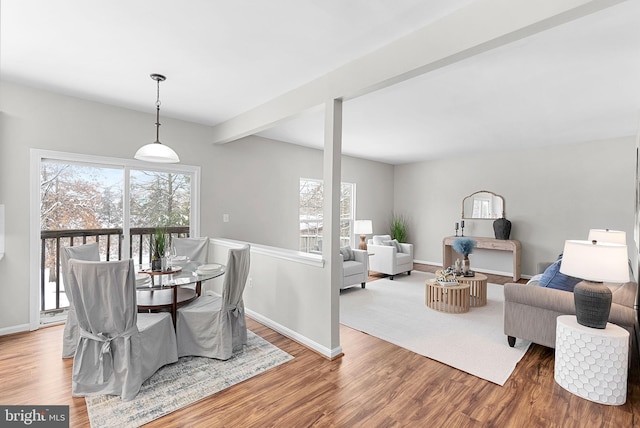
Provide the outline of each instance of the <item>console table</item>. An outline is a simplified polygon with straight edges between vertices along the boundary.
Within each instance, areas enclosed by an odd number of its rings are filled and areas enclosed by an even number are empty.
[[[503,251],[510,251],[513,255],[513,280],[518,281],[521,277],[521,245],[520,241],[514,240],[499,240],[494,238],[480,237],[469,237],[477,242],[476,248]],[[451,236],[443,238],[443,268],[450,267],[453,263],[455,251],[452,246],[455,240],[460,237]]]

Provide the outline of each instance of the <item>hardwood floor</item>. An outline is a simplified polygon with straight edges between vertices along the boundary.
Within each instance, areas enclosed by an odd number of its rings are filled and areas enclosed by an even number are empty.
[[[248,318],[249,329],[294,356],[293,360],[153,422],[147,427],[327,427],[424,427],[428,426],[467,427],[640,427],[640,370],[636,366],[631,369],[626,405],[621,406],[605,406],[582,399],[562,389],[553,379],[554,353],[551,349],[533,344],[505,385],[501,387],[352,329],[342,326],[340,331],[344,357],[332,361]],[[71,359],[60,359],[62,325],[36,331],[0,337],[0,404],[27,404],[70,405],[71,427],[89,426],[84,399],[71,397]],[[496,283],[510,282],[508,278],[492,276],[488,281]],[[432,267],[417,265],[416,270],[428,271]]]

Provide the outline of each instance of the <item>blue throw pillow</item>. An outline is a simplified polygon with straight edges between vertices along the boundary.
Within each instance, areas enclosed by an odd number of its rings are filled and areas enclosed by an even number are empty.
[[[583,279],[568,276],[560,272],[561,263],[562,259],[561,258],[546,269],[539,281],[539,286],[573,292],[575,285]]]

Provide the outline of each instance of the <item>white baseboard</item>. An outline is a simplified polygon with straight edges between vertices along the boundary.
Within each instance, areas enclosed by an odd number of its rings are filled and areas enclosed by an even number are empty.
[[[421,260],[414,259],[414,263],[424,264],[434,266],[441,267],[443,263],[439,262],[433,262]]]
[[[11,334],[28,331],[30,330],[30,326],[27,322],[27,324],[24,324],[13,326],[2,328],[0,328],[0,336]]]
[[[249,309],[245,309],[246,314],[258,322],[299,343],[313,350],[330,359],[332,359],[343,353],[341,346],[333,349],[329,349],[286,327]]]

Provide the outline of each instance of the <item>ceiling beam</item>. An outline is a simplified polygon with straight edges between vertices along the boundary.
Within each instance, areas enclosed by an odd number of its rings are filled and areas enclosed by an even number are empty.
[[[325,75],[222,123],[212,127],[213,143],[222,144],[262,131],[307,110],[324,104],[327,100],[340,99],[346,100],[378,90],[535,34],[628,0],[479,0],[429,25],[356,60],[352,61]]]

